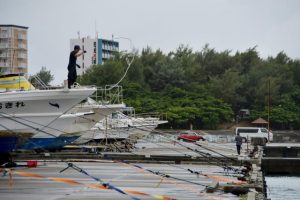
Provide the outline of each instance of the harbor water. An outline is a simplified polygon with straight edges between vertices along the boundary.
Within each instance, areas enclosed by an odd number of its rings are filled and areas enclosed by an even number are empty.
[[[266,176],[266,180],[268,188],[268,198],[272,200],[283,200],[281,199],[288,200],[293,200],[300,199],[300,177],[292,176]]]

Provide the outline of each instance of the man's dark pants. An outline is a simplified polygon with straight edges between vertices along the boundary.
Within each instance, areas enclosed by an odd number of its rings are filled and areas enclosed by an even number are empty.
[[[236,145],[237,149],[237,152],[239,156],[240,154],[241,145]]]
[[[72,85],[76,82],[77,77],[76,68],[75,70],[71,69],[70,71],[69,69],[68,76],[68,88],[70,89]]]

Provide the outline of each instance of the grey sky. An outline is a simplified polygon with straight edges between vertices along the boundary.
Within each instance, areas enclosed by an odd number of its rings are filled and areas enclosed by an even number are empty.
[[[187,44],[196,51],[201,49],[207,43],[217,50],[243,51],[258,44],[257,49],[262,57],[273,56],[283,50],[292,58],[300,58],[300,1],[296,0],[104,0],[4,0],[0,0],[0,24],[15,24],[29,27],[29,73],[33,74],[39,71],[45,65],[55,76],[54,83],[59,84],[67,77],[67,67],[69,51],[69,39],[77,37],[77,31],[81,32],[81,36],[95,36],[95,20],[100,37],[110,39],[112,34],[116,37],[120,36],[131,38],[136,48],[140,49],[149,46],[155,49],[159,48],[166,52],[174,50],[181,44]],[[129,42],[125,40],[120,40],[121,49],[129,48]]]

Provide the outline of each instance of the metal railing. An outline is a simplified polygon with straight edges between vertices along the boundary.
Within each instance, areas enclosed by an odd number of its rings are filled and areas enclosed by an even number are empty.
[[[38,75],[34,75],[30,77],[32,78],[30,82],[31,82],[32,85],[34,85],[34,87],[47,90],[48,89],[50,89],[41,79]]]
[[[146,113],[140,113],[135,115],[136,117],[149,118],[157,118],[161,120],[167,120],[167,113],[153,112],[150,112]]]
[[[97,90],[92,97],[92,98],[100,104],[122,104],[123,102],[123,91],[122,86],[111,87],[111,85],[107,85],[103,88],[101,87],[97,87]]]

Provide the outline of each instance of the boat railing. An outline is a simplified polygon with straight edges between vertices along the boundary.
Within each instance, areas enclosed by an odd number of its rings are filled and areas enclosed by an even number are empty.
[[[140,113],[136,114],[135,109],[132,107],[124,107],[126,108],[122,108],[119,112],[118,110],[119,115],[128,117],[133,118],[139,118],[150,119],[154,120],[157,119],[167,121],[167,113],[155,112]]]
[[[123,102],[123,91],[122,86],[119,86],[111,87],[111,85],[107,85],[103,88],[104,87],[97,87],[97,89],[95,93],[91,97],[96,101],[101,104],[122,104]]]
[[[47,90],[51,88],[46,84],[44,82],[38,75],[33,75],[30,77],[30,81],[32,85],[35,85],[33,86],[40,89]]]
[[[147,118],[158,118],[160,120],[166,120],[167,122],[167,113],[153,112],[150,112],[146,113],[142,113],[136,114],[137,119],[138,117]]]

